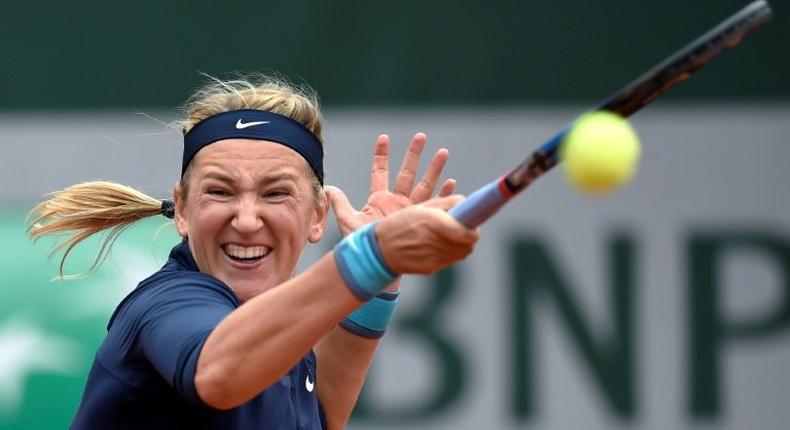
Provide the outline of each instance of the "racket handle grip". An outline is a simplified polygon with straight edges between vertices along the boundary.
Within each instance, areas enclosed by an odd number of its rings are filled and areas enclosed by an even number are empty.
[[[487,184],[475,191],[457,205],[449,210],[449,214],[463,224],[470,228],[475,228],[483,223],[501,209],[510,200],[510,195],[504,194],[499,184],[501,180],[500,179]]]

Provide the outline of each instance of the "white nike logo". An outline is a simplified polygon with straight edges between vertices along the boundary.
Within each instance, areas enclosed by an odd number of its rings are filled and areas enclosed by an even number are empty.
[[[244,124],[240,118],[236,123],[235,127],[238,129],[242,129],[253,126],[270,123],[269,122],[271,121],[257,121],[245,123]]]
[[[314,388],[314,383],[310,380],[310,376],[309,375],[306,377],[305,386],[308,392],[313,392]]]

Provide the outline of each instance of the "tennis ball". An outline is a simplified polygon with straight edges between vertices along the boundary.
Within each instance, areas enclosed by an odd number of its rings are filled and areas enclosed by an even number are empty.
[[[640,153],[640,145],[638,137],[626,119],[614,113],[605,111],[596,111],[581,116],[573,123],[564,140],[560,149],[560,154],[567,176],[572,184],[584,192],[592,194],[602,194],[613,191],[629,181],[633,175]]]

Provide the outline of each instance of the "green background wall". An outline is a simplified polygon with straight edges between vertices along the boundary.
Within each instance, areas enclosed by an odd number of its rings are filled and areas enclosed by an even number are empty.
[[[318,89],[326,105],[514,104],[575,101],[592,102],[616,89],[748,2],[740,0],[694,0],[636,1],[632,0],[476,1],[309,1],[265,2],[155,1],[111,2],[88,0],[80,2],[4,1],[0,9],[0,109],[123,107],[171,107],[179,104],[200,81],[198,71],[221,75],[230,71],[276,70],[295,80],[303,80]],[[747,46],[723,57],[716,66],[704,71],[705,79],[696,79],[671,94],[671,99],[787,99],[790,95],[790,25],[784,1],[773,1],[777,16],[774,23],[746,42]]]

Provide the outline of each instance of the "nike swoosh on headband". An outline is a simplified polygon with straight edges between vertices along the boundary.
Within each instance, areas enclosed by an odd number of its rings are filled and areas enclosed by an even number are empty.
[[[239,119],[235,125],[236,129],[244,129],[248,127],[265,124],[269,123],[271,121],[256,121],[245,123],[242,122],[242,119]]]

